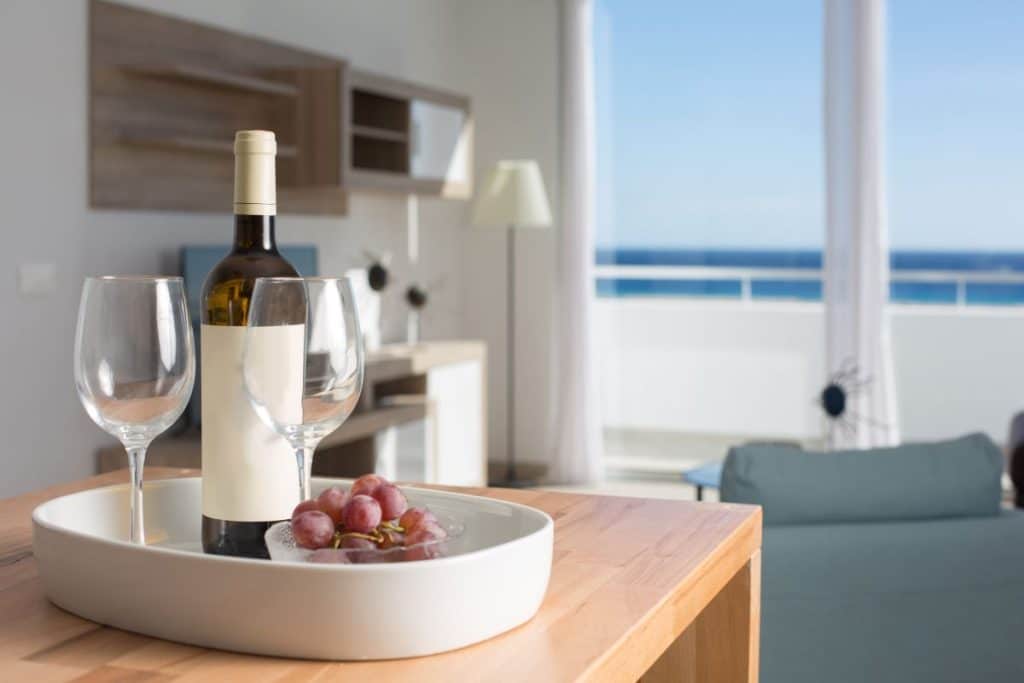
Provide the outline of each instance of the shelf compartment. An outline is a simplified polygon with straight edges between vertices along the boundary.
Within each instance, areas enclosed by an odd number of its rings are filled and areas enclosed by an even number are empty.
[[[352,165],[353,169],[359,169],[402,174],[408,174],[409,164],[408,145],[404,142],[380,139],[358,135],[352,135]]]
[[[352,126],[361,126],[381,130],[387,130],[407,135],[409,127],[409,101],[376,93],[368,90],[352,89]]]
[[[349,147],[345,155],[345,185],[354,189],[465,199],[471,197],[472,137],[473,126],[469,98],[419,84],[352,69],[348,75],[346,131]]]

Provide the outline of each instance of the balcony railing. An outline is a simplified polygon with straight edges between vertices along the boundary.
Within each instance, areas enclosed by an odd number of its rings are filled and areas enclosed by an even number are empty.
[[[823,274],[820,269],[804,268],[758,268],[713,266],[596,265],[594,273],[598,281],[623,281],[715,283],[739,283],[736,293],[699,294],[680,294],[700,298],[711,296],[737,298],[744,302],[759,300],[784,299],[819,300]],[[935,270],[896,270],[891,273],[891,286],[890,299],[897,303],[918,303],[954,305],[961,307],[972,305],[1024,305],[1024,272],[1011,271]],[[818,296],[807,296],[812,292],[781,294],[777,285],[786,283],[814,283],[819,287]],[[938,287],[937,291],[951,291],[952,297],[937,296],[918,298],[905,292],[914,285]],[[758,285],[763,289],[777,293],[757,293]],[[617,293],[612,296],[630,296],[630,293]],[[634,296],[651,296],[637,292]],[[977,296],[970,297],[973,288]],[[988,287],[989,297],[983,296]],[[777,286],[765,288],[765,284]],[[1001,295],[992,297],[993,292]]]

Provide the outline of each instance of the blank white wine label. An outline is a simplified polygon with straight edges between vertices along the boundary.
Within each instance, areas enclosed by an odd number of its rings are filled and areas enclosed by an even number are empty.
[[[287,519],[299,501],[299,481],[294,451],[286,441],[262,422],[251,404],[244,385],[242,364],[247,328],[242,326],[204,325],[201,329],[202,473],[202,509],[205,516],[228,521],[269,521]],[[252,379],[254,384],[273,389],[274,403],[268,408],[279,419],[300,422],[304,352],[304,324],[255,328],[251,341],[264,361],[258,364]]]

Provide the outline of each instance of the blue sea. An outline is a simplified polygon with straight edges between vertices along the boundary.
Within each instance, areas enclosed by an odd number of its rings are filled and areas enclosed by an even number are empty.
[[[958,303],[956,280],[928,282],[901,281],[900,276],[919,271],[947,271],[965,278],[964,302],[968,305],[1024,305],[1024,282],[971,282],[970,273],[993,273],[1024,274],[1024,252],[893,251],[890,256],[891,273],[890,300],[897,303],[950,305]],[[820,270],[823,266],[821,250],[768,250],[616,248],[596,250],[596,265],[651,266],[689,266],[735,268]],[[702,280],[690,279],[656,279],[597,277],[597,292],[600,297],[690,297],[741,298],[742,281],[726,277]],[[818,301],[823,297],[821,280],[790,280],[758,276],[750,282],[750,295],[755,299]]]

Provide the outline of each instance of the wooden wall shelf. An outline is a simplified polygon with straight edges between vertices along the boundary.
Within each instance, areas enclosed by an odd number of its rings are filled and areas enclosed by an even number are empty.
[[[344,61],[108,1],[90,0],[90,206],[97,208],[199,211],[231,211],[233,184],[233,139],[236,129],[267,129],[276,132],[278,143],[278,200],[281,213],[346,214],[348,188],[464,199],[471,195],[473,124],[468,97],[408,82],[349,69]]]
[[[234,156],[233,142],[220,139],[210,139],[179,137],[125,137],[120,140],[123,144],[191,151]],[[298,151],[295,146],[278,144],[277,155],[279,159],[292,159],[298,157]]]
[[[236,129],[267,129],[275,132],[278,140],[278,202],[281,213],[345,214],[347,207],[343,157],[347,63],[267,41],[105,1],[90,0],[90,206],[101,208],[231,212],[233,188],[233,140]]]
[[[468,198],[472,191],[472,122],[469,98],[391,78],[353,70],[348,80],[347,181],[352,188],[409,194],[435,195],[450,198]]]
[[[146,67],[136,67],[128,69],[129,72],[145,77],[175,79],[219,87],[227,87],[254,93],[288,97],[300,97],[301,91],[295,85],[279,81],[235,74],[195,66],[179,65],[164,68]]]

